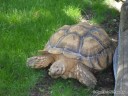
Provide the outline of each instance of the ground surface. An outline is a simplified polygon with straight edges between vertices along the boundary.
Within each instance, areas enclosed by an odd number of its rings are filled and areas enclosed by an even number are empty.
[[[99,72],[95,74],[96,78],[98,78],[98,82],[97,86],[89,93],[93,96],[113,96],[112,91],[113,93],[114,86],[114,82],[113,67],[111,66],[105,70],[101,72]],[[51,96],[51,90],[50,88],[55,81],[55,79],[54,79],[49,76],[48,76],[47,72],[48,72],[46,68],[45,72],[45,76],[41,76],[38,81],[35,85],[34,88],[32,88],[30,92],[30,96]],[[117,45],[118,39],[117,41],[118,35],[116,34],[118,34],[119,18],[119,14],[116,18],[112,18],[111,15],[109,15],[105,17],[107,18],[99,25],[101,26],[107,31],[109,32],[109,36],[113,39],[116,44],[114,45]],[[86,11],[86,14],[83,14],[84,20],[90,20],[93,16],[93,12],[92,14],[91,10]],[[72,81],[73,83],[74,91],[80,87],[80,86],[85,87],[78,82],[74,80]],[[60,77],[59,79],[62,81],[63,81]],[[76,94],[76,95],[73,96],[80,96]],[[111,19],[111,23],[110,21]],[[103,93],[104,92],[106,93]]]
[[[111,67],[107,69],[101,73],[97,73],[96,76],[98,79],[98,83],[96,87],[94,88],[96,89],[91,90],[93,91],[89,93],[93,95],[91,96],[109,96],[113,94],[108,93],[110,94],[101,94],[101,92],[105,92],[109,91],[109,92],[113,90],[114,88],[114,79],[112,69],[112,67]],[[51,96],[51,90],[50,88],[55,81],[56,79],[51,78],[47,73],[47,70],[45,70],[45,76],[41,76],[38,81],[34,87],[35,88],[32,88],[29,96]],[[77,81],[75,80],[71,81],[73,82],[73,84],[74,89],[72,90],[76,91],[79,87],[83,86],[81,87],[86,87],[82,85]],[[65,82],[67,80],[64,80],[60,78],[59,78],[60,80]],[[75,94],[74,96],[78,96],[80,95]]]

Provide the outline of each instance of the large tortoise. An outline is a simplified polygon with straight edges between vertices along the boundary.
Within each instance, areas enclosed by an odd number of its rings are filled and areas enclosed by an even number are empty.
[[[74,25],[65,25],[58,30],[50,39],[43,50],[42,51],[42,55],[38,56],[31,57],[27,59],[27,65],[32,68],[44,68],[50,65],[51,65],[50,69],[49,70],[49,75],[54,78],[61,77],[65,79],[68,78],[73,78],[79,80],[80,83],[87,85],[85,86],[93,87],[96,85],[97,81],[97,80],[93,74],[94,70],[97,71],[103,70],[104,69],[109,66],[112,62],[112,56],[114,52],[113,46],[111,41],[107,34],[103,29],[98,26],[94,26],[89,24],[85,22],[81,22],[81,23]]]

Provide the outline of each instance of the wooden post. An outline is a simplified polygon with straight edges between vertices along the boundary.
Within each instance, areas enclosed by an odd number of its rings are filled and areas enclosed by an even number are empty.
[[[126,2],[122,5],[120,18],[120,22],[119,35],[119,39],[118,54],[118,63],[116,76],[115,81],[116,79],[115,84],[115,91],[114,96],[128,96],[128,0],[126,0]]]

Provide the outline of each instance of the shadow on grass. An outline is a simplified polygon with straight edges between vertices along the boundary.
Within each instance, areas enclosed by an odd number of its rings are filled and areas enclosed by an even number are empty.
[[[112,1],[114,0],[97,0],[93,1],[95,0],[91,0],[87,3],[85,3],[85,7],[81,10],[81,14],[84,16],[82,17],[88,20],[92,23],[94,23],[98,24],[103,27],[106,31],[108,33],[111,35],[117,34],[118,32],[119,20],[120,16],[119,12],[116,8],[112,7],[112,3],[113,5]],[[111,6],[110,4],[111,2]]]

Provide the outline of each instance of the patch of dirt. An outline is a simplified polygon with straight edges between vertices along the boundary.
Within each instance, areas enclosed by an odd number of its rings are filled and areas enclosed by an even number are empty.
[[[114,93],[112,93],[114,89],[114,83],[115,83],[113,71],[113,67],[111,65],[110,67],[103,71],[95,74],[96,77],[98,82],[96,87],[93,92],[93,96],[110,96]]]
[[[55,79],[52,78],[48,75],[47,70],[49,69],[43,69],[45,73],[45,75],[44,76],[40,76],[37,83],[36,83],[34,88],[31,89],[30,94],[29,96],[51,96],[50,93],[50,87],[53,83]]]
[[[115,36],[113,37],[117,36],[119,28],[119,22],[120,16],[119,15],[115,17],[117,18],[112,18],[111,15],[109,15],[105,17],[107,18],[99,25],[102,26],[109,35],[110,36],[112,37]],[[117,38],[116,37],[116,39],[117,39]]]
[[[110,96],[113,94],[99,94],[99,92],[109,92],[109,89],[111,92],[114,88],[114,79],[113,70],[112,66],[107,69],[101,72],[96,73],[95,75],[98,80],[98,83],[95,89],[94,88],[94,92],[93,96]],[[45,69],[46,74],[45,74],[44,78],[43,76],[39,78],[38,82],[36,83],[34,88],[31,89],[30,94],[29,96],[50,96],[50,87],[53,83],[56,80],[52,78],[48,75],[46,70],[48,69]],[[115,17],[117,18],[112,18],[111,15],[109,15],[105,18],[107,19],[103,21],[100,26],[102,26],[108,33],[109,31],[109,35],[114,41],[115,39],[114,43],[115,41],[117,46],[117,41],[119,25],[119,16]],[[85,15],[84,13],[84,19],[89,20],[92,18],[93,14],[89,9],[86,13]],[[74,83],[75,85],[73,86],[79,87],[80,85],[80,83]]]

